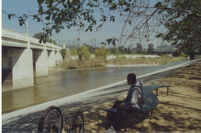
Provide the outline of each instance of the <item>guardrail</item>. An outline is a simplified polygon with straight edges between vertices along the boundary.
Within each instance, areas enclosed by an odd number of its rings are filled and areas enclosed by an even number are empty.
[[[25,34],[24,34],[14,31],[4,28],[2,28],[2,45],[10,46],[13,46],[15,41],[17,42],[16,45],[21,44],[20,46],[26,47],[29,44],[27,43],[29,40],[30,44],[30,47],[33,48],[41,48],[46,46],[48,50],[49,49],[57,49],[61,50],[63,48],[58,46],[57,46],[53,44],[47,42],[45,43],[39,43],[39,39],[33,38],[35,37],[28,36]],[[10,45],[9,44],[10,42]]]

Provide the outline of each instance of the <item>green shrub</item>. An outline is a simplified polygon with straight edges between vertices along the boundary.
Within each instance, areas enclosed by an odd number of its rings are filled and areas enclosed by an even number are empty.
[[[97,48],[94,53],[96,57],[100,57],[105,59],[106,58],[107,52],[104,46],[100,47],[102,48]]]
[[[90,57],[90,55],[89,48],[87,46],[83,45],[79,50],[78,52],[79,60],[86,59],[87,61]]]
[[[76,48],[74,48],[70,50],[70,54],[76,56],[74,55],[78,55],[78,49]]]
[[[63,60],[65,59],[66,55],[66,49],[62,49],[61,52],[61,53]]]

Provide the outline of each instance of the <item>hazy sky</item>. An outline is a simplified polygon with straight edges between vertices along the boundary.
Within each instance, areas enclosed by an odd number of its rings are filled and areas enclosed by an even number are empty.
[[[105,40],[105,39],[110,38],[115,36],[119,36],[123,26],[123,22],[117,19],[117,22],[113,23],[105,23],[101,30],[97,32],[80,32],[80,35],[81,43],[85,42],[91,45],[95,45],[95,39],[96,41],[96,45],[101,44],[99,43]],[[37,5],[37,0],[2,0],[2,10],[7,12],[10,13],[14,13],[18,15],[29,14],[34,14],[36,13],[38,8]],[[78,31],[74,28],[70,29],[71,30],[66,29],[62,30],[59,34],[53,33],[53,37],[52,38],[59,41],[60,43],[64,43],[68,45],[71,44],[71,45],[77,43],[77,39],[79,35]],[[25,33],[25,26],[19,26],[19,24],[17,18],[14,18],[10,20],[8,20],[8,16],[6,14],[2,13],[2,23],[3,27],[16,31],[23,33]],[[29,33],[30,35],[34,35],[35,33],[40,32],[43,25],[39,23],[34,22],[30,17],[29,22]],[[161,40],[151,38],[151,43],[155,43],[157,45],[161,44]],[[133,42],[128,42],[131,43],[135,43]],[[144,42],[144,44],[146,43],[148,42]]]

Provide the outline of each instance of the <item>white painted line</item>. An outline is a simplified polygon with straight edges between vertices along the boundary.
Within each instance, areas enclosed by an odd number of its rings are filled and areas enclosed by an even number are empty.
[[[10,122],[16,119],[16,117],[21,117],[31,113],[33,113],[37,111],[41,111],[44,110],[50,106],[59,106],[72,103],[75,102],[82,101],[85,99],[90,98],[90,97],[95,95],[94,91],[95,92],[98,92],[96,91],[101,90],[109,88],[116,86],[122,85],[126,83],[126,80],[124,80],[119,82],[118,82],[107,85],[94,89],[70,96],[69,96],[62,98],[54,100],[40,104],[25,108],[21,109],[5,114],[2,115],[2,120],[3,124]],[[137,78],[141,78],[155,74],[156,74],[167,71],[178,68],[187,66],[188,65],[201,59],[197,59],[197,60],[190,61],[188,62],[173,66],[160,70],[146,74],[139,76],[137,76]]]

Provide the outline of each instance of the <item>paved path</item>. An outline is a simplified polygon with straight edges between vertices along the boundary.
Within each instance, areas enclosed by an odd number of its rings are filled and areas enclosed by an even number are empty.
[[[61,105],[59,104],[52,104],[60,107],[62,111],[64,118],[66,121],[70,121],[72,117],[76,110],[81,110],[85,112],[89,111],[91,107],[95,104],[97,105],[101,103],[105,102],[109,100],[115,100],[116,97],[121,95],[123,92],[127,91],[128,86],[125,84],[125,80],[110,87],[101,88],[87,92],[88,93],[81,93],[84,94],[80,97],[79,95],[75,96],[72,96],[73,99],[64,101],[61,101],[61,103],[66,103]],[[29,108],[24,114],[24,116],[22,112],[21,115],[18,110],[18,115],[13,115],[15,112],[5,115],[3,115],[2,132],[6,133],[11,132],[36,132],[37,130],[37,125],[41,115],[42,115],[43,111],[35,111],[34,113],[30,113],[26,115],[25,114],[25,113],[32,112],[34,107],[33,108]],[[161,78],[175,72],[176,70],[189,64],[191,63],[188,63],[174,68],[168,69],[164,71],[161,70],[157,72],[153,72],[153,73],[138,77],[144,81],[144,83]]]

